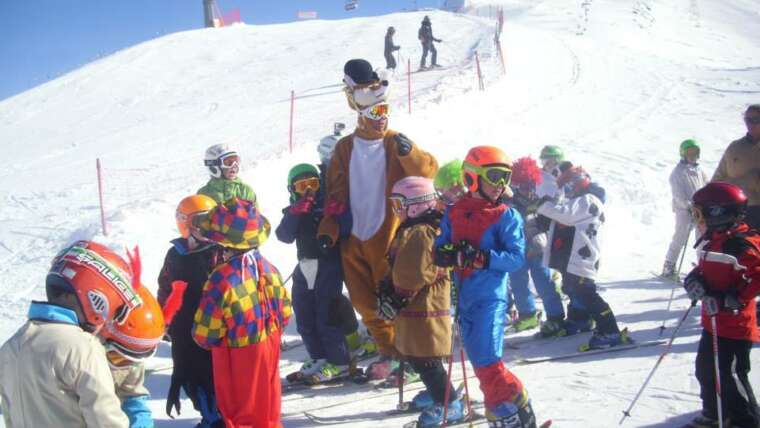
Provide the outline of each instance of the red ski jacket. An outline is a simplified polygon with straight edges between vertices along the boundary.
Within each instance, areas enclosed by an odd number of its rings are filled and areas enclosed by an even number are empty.
[[[721,310],[717,316],[717,336],[727,338],[760,342],[756,318],[756,305],[755,298],[760,292],[760,234],[742,222],[729,230],[713,233],[703,246],[698,251],[698,264],[696,268],[705,280],[708,294],[713,292],[724,296],[728,293],[735,294],[743,307],[735,312],[724,307],[721,301]],[[703,306],[702,313],[702,326],[712,334],[710,318]]]

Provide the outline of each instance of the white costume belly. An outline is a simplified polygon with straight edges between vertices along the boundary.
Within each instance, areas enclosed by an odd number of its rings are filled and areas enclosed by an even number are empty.
[[[365,241],[371,238],[380,228],[384,222],[386,209],[386,160],[384,144],[382,139],[367,141],[355,135],[349,166],[350,207],[353,219],[352,234],[361,241]]]

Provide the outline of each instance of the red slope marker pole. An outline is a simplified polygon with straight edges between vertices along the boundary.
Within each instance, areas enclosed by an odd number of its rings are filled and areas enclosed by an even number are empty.
[[[98,184],[98,189],[100,208],[101,220],[103,235],[107,237],[107,227],[105,218],[103,196],[103,192],[102,177],[101,166],[99,158],[96,158],[96,165]]]
[[[482,77],[480,64],[478,52],[476,51],[475,50],[475,55],[476,65],[478,80],[479,88],[481,91],[485,89],[484,88]]]
[[[289,150],[291,154],[293,150],[293,132],[294,110],[294,90],[291,90],[290,113],[289,136]]]
[[[408,112],[411,116],[412,111],[411,102],[411,62],[410,58],[407,58],[407,69],[408,91]]]

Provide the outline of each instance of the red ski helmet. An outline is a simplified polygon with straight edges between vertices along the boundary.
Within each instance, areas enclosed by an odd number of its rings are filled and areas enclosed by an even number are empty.
[[[726,226],[730,226],[742,218],[746,211],[748,199],[743,190],[739,187],[730,183],[724,182],[710,182],[692,195],[692,212],[696,221],[703,220],[708,228]]]
[[[464,180],[465,184],[470,192],[475,192],[479,190],[479,178],[482,177],[482,172],[486,166],[505,166],[509,173],[505,185],[509,185],[511,178],[512,161],[503,151],[496,147],[490,146],[477,146],[470,149],[465,158],[462,165]]]

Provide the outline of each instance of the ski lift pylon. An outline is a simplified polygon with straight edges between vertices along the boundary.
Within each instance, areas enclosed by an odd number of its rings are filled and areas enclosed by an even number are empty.
[[[359,1],[357,0],[346,0],[344,8],[347,11],[356,10],[354,9],[358,8]]]

